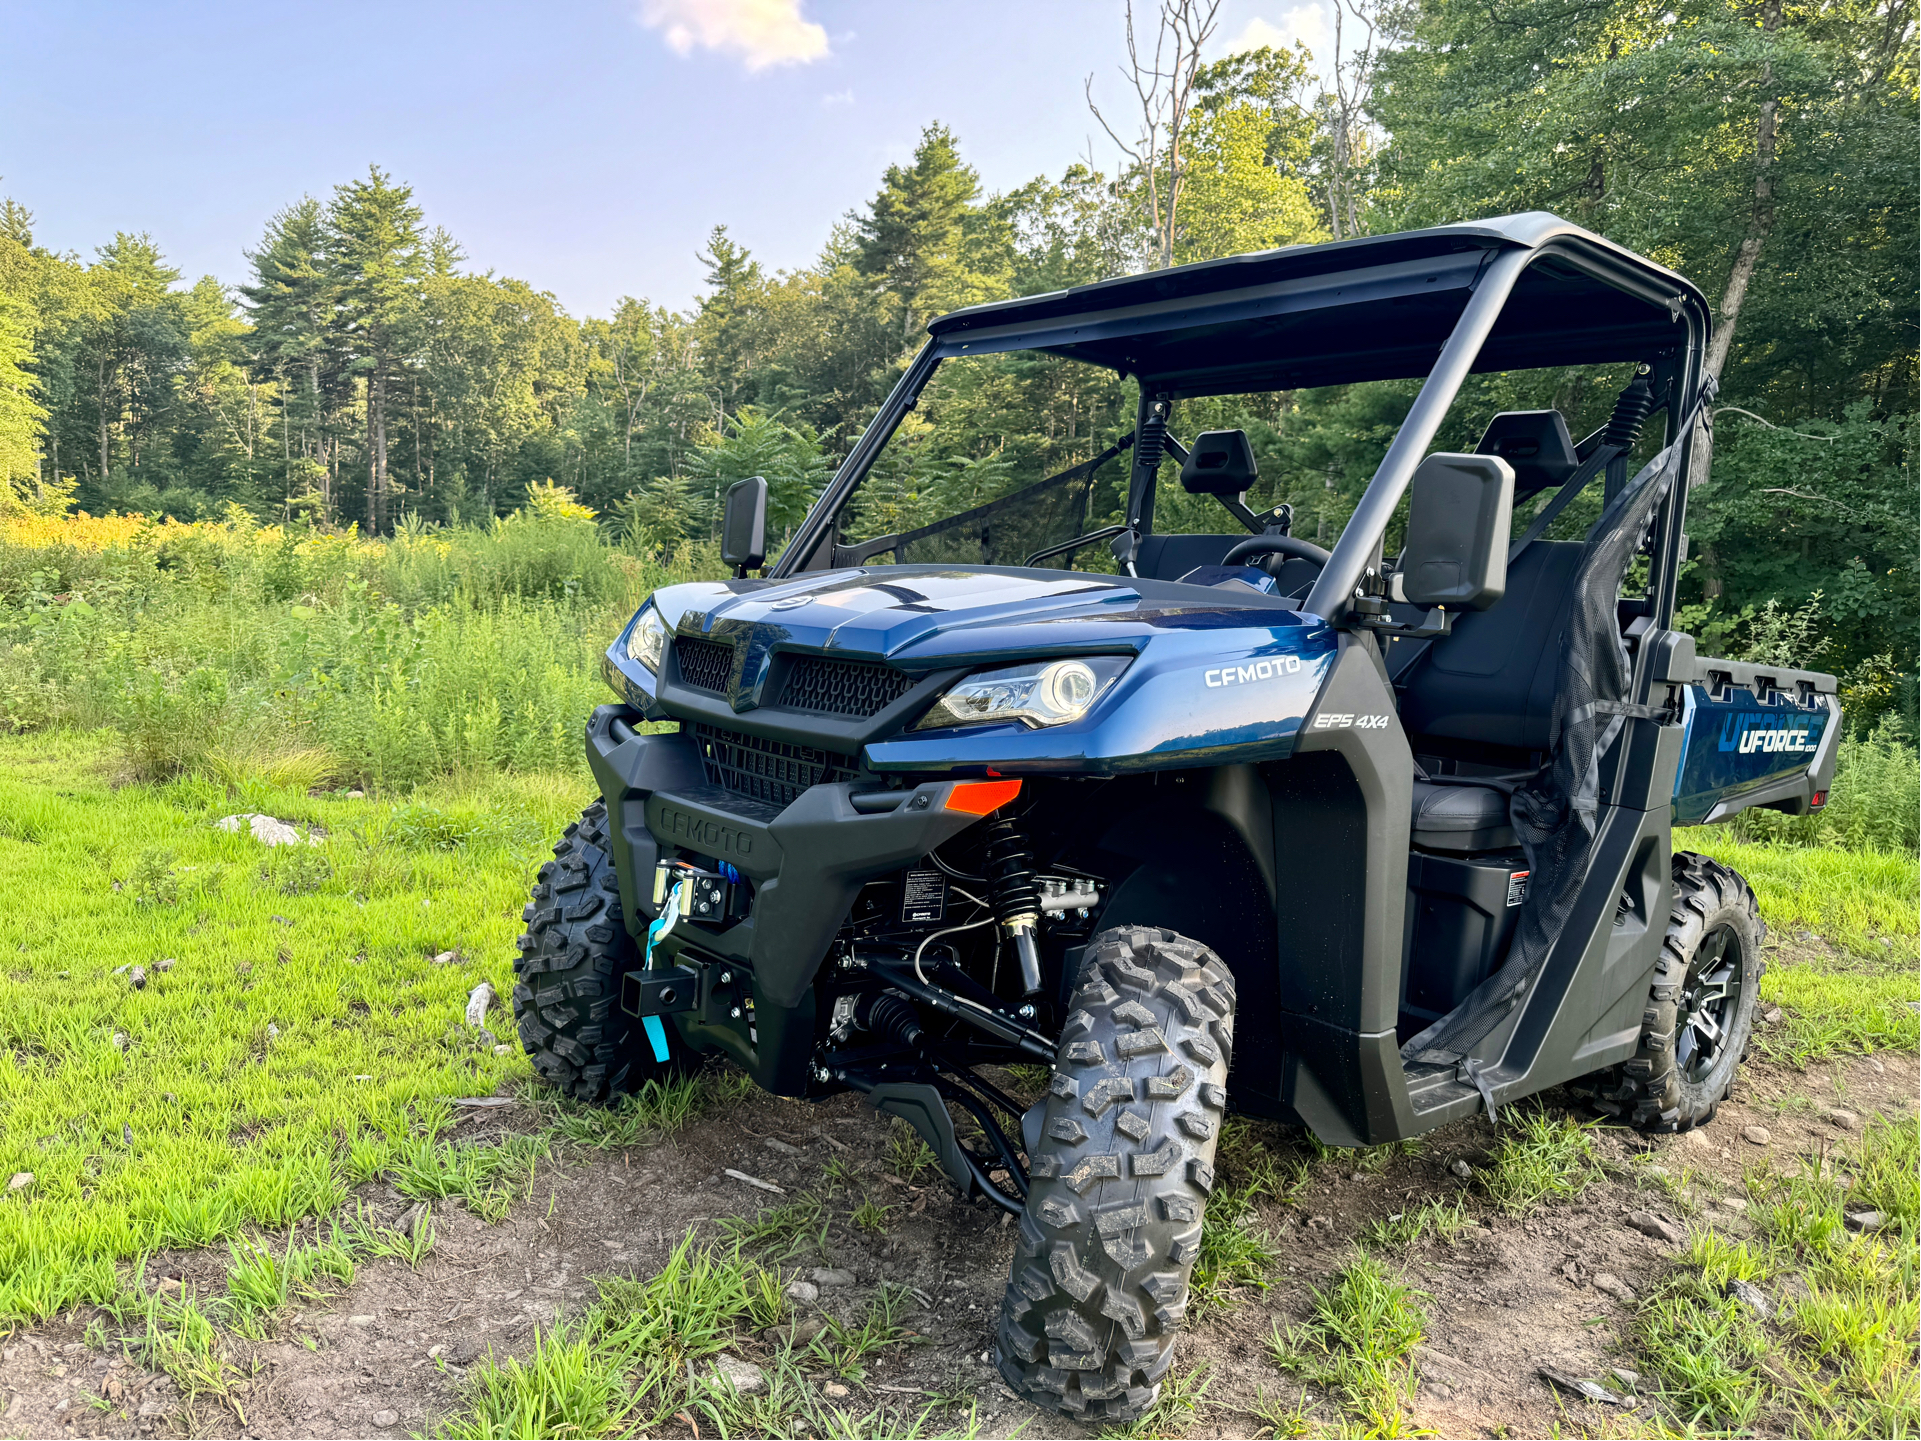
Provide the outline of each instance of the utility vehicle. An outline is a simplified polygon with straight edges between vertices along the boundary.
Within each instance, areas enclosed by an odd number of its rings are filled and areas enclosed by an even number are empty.
[[[1711,1117],[1749,1043],[1764,933],[1750,888],[1724,865],[1671,848],[1671,829],[1762,805],[1801,814],[1824,804],[1841,720],[1832,676],[1700,657],[1674,623],[1688,488],[1708,467],[1707,304],[1689,280],[1548,214],[1533,213],[1178,267],[946,314],[775,561],[765,565],[766,484],[743,480],[728,492],[722,551],[736,578],[657,590],[606,652],[605,675],[620,698],[591,717],[586,753],[601,794],[540,871],[517,966],[518,1033],[540,1073],[579,1099],[607,1099],[719,1052],[772,1093],[816,1099],[850,1089],[917,1128],[961,1191],[1021,1217],[996,1343],[999,1370],[1025,1396],[1085,1417],[1133,1417],[1153,1402],[1183,1317],[1223,1120],[1232,1109],[1300,1125],[1335,1147],[1389,1143],[1572,1081],[1626,1125],[1675,1132]],[[1095,366],[1139,391],[1131,430],[1081,464],[950,515],[882,535],[862,489],[938,369],[1015,352],[1037,367]],[[1425,377],[1331,550],[1293,534],[1288,505],[1255,510],[1256,448],[1240,428],[1182,434],[1181,411],[1213,398]],[[1470,374],[1611,367],[1618,392],[1609,420],[1577,442],[1559,409],[1456,415]],[[1542,537],[1582,492],[1601,508],[1583,540]],[[1039,1104],[1010,1097],[1006,1064],[1048,1068]],[[1429,452],[1444,424],[1473,449]],[[1217,517],[1169,532],[1161,512]]]

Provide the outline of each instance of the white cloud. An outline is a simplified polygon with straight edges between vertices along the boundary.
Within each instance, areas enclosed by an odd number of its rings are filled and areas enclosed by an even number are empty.
[[[824,108],[836,108],[853,105],[855,101],[854,91],[851,88],[823,95],[821,102]]]
[[[647,27],[660,30],[669,47],[683,56],[698,47],[738,55],[751,72],[778,65],[807,63],[829,55],[828,35],[822,26],[801,18],[801,0],[641,0],[640,19]]]
[[[1240,34],[1226,44],[1227,53],[1237,53],[1266,46],[1277,50],[1292,49],[1297,41],[1305,42],[1318,63],[1325,63],[1332,50],[1332,35],[1330,23],[1323,7],[1311,4],[1294,6],[1283,13],[1278,24],[1259,17],[1251,18]]]

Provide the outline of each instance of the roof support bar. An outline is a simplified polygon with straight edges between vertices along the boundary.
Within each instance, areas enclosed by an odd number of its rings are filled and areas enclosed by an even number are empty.
[[[1539,252],[1519,248],[1500,251],[1488,264],[1391,445],[1305,603],[1304,610],[1340,624],[1395,509],[1521,274]]]

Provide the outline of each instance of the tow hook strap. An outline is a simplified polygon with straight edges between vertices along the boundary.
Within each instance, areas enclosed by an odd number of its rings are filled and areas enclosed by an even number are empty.
[[[651,970],[653,952],[658,939],[667,932],[680,917],[680,888],[676,886],[670,890],[666,906],[661,916],[651,922],[648,929],[643,968]],[[663,1021],[658,1014],[650,1014],[642,1017],[643,1028],[651,1046],[657,1064],[666,1064],[670,1058]]]

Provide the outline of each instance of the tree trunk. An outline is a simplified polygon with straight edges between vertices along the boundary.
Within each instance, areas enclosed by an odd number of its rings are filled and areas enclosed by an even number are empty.
[[[1772,177],[1777,131],[1778,98],[1772,93],[1773,77],[1771,62],[1763,65],[1761,81],[1764,93],[1757,120],[1754,189],[1749,221],[1719,307],[1719,323],[1712,338],[1706,362],[1707,375],[1718,380],[1729,357],[1740,312],[1775,220]],[[1781,0],[1767,0],[1763,10],[1763,31],[1770,36],[1780,28]]]
[[[372,395],[373,459],[377,533],[386,534],[388,518],[388,457],[386,417],[386,377],[383,370],[376,370]]]

